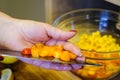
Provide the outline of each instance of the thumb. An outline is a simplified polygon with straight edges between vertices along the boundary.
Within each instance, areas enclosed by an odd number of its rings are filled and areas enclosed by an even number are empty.
[[[67,40],[73,37],[76,33],[76,32],[71,31],[69,32],[61,30],[52,26],[48,24],[44,24],[46,25],[44,26],[48,34],[48,36],[52,37],[53,39],[60,40]]]

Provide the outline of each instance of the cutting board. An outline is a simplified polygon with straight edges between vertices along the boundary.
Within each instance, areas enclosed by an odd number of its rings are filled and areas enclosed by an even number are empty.
[[[70,72],[68,71],[59,71],[47,69],[42,68],[38,67],[28,64],[25,63],[20,61],[17,61],[16,63],[7,65],[5,64],[0,63],[0,70],[5,69],[3,68],[8,68],[12,69],[14,76],[14,80],[83,80],[81,79]]]
[[[42,68],[38,67],[28,64],[25,63],[20,61],[15,62],[17,63],[11,64],[6,64],[8,65],[0,63],[0,71],[6,68],[10,68],[13,72],[14,76],[14,80],[82,80],[81,78],[75,75],[69,71],[59,71],[47,69]],[[119,80],[120,78],[120,74],[115,77],[109,80]]]

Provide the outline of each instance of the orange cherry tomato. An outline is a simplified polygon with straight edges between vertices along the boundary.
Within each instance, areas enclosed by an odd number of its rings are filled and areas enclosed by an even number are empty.
[[[23,49],[22,54],[24,56],[29,56],[30,54],[30,57],[38,58],[41,57],[51,57],[58,58],[64,61],[70,61],[71,59],[75,59],[77,56],[74,54],[68,51],[64,50],[62,46],[61,45],[53,46],[47,46],[43,44],[39,43],[34,45],[30,48],[27,48]]]

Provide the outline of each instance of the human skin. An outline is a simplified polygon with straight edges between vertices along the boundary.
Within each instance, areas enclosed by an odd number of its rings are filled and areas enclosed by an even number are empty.
[[[0,13],[0,49],[5,49],[17,51],[21,51],[25,48],[28,48],[32,46],[37,43],[42,43],[49,46],[54,45],[62,45],[64,49],[70,51],[75,54],[77,55],[77,56],[76,60],[80,60],[85,61],[85,59],[80,50],[80,49],[73,44],[67,41],[68,40],[73,37],[76,33],[77,32],[66,32],[58,29],[46,23],[39,22],[37,21],[29,20],[17,19],[9,16],[1,12]],[[69,65],[56,63],[44,61],[37,60],[33,60],[21,58],[17,57],[22,61],[36,66],[45,68],[49,69],[62,70],[69,70],[78,69],[82,67],[83,66],[79,64],[75,64]]]

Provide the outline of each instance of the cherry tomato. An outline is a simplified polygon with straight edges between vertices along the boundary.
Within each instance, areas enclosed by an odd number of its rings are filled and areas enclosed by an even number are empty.
[[[30,48],[26,48],[22,50],[21,54],[24,56],[29,56],[27,57],[31,56],[31,49]]]

